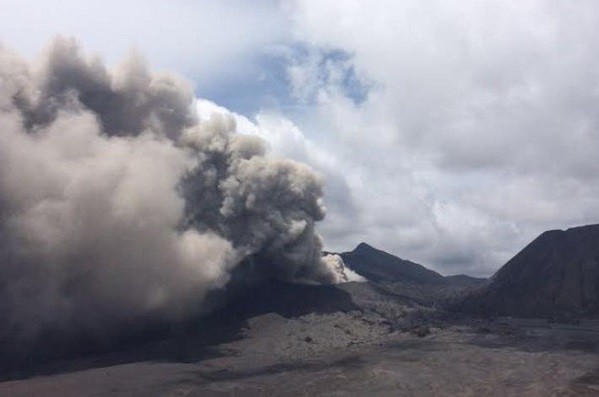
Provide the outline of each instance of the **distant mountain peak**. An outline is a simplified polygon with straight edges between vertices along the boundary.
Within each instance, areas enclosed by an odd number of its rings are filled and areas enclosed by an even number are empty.
[[[399,281],[412,282],[420,284],[439,284],[444,282],[443,276],[421,265],[395,256],[384,251],[378,249],[362,241],[353,251],[342,253],[341,256],[348,267],[369,280],[376,281]]]
[[[569,228],[565,230],[550,230],[541,234],[504,265],[492,278],[492,282],[485,288],[464,302],[464,309],[493,314],[527,316],[549,315],[564,313],[586,315],[599,314],[599,224]]]
[[[581,226],[573,227],[566,229],[566,232],[582,231],[596,230],[599,231],[599,224],[588,224],[590,225],[585,225]]]
[[[565,229],[554,229],[548,230],[540,234],[537,238],[538,239],[545,236],[555,235],[568,234],[588,233],[599,232],[599,224],[591,224],[585,225],[572,227]]]
[[[367,243],[363,242],[361,242],[354,248],[353,252],[360,251],[378,251],[377,249]]]

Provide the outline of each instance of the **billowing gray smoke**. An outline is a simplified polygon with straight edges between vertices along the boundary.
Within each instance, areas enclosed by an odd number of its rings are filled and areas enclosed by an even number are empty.
[[[100,332],[129,325],[140,319],[176,320],[202,311],[207,293],[227,285],[232,271],[247,258],[260,258],[259,271],[281,280],[322,283],[335,282],[335,277],[321,257],[321,240],[314,230],[314,222],[323,218],[322,181],[303,164],[267,156],[264,144],[258,138],[236,134],[233,120],[220,116],[199,124],[193,109],[193,93],[188,83],[175,76],[150,73],[139,56],[131,55],[120,67],[109,71],[99,60],[82,56],[74,39],[57,39],[36,63],[30,64],[0,46],[0,298],[1,338],[33,340],[46,330]]]

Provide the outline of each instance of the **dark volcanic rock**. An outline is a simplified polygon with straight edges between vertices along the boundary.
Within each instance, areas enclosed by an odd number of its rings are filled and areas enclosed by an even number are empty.
[[[489,280],[485,278],[480,278],[461,274],[457,275],[445,276],[445,280],[447,284],[458,286],[479,286],[484,284],[488,282]]]
[[[263,283],[254,289],[247,291],[222,309],[214,313],[213,317],[223,316],[229,318],[234,317],[243,319],[267,313],[276,313],[284,317],[295,317],[311,313],[323,313],[346,312],[359,309],[352,299],[352,295],[335,285],[307,285],[293,284],[271,280]]]
[[[591,225],[565,230],[554,230],[543,233],[508,262],[493,276],[491,283],[466,299],[461,305],[461,309],[487,315],[510,315],[523,317],[567,315],[599,315],[599,225]]]
[[[399,258],[383,251],[376,249],[365,243],[360,243],[353,251],[340,254],[345,264],[357,273],[372,281],[395,281],[410,282],[420,284],[441,284],[446,283],[442,275],[413,262]]]
[[[110,365],[140,360],[169,361],[184,361],[197,358],[210,346],[240,338],[249,318],[271,313],[275,313],[285,318],[291,318],[313,313],[324,314],[361,310],[354,302],[350,293],[336,285],[308,285],[292,284],[274,280],[263,280],[229,295],[229,301],[209,315],[202,314],[180,322],[155,324],[144,328],[102,339],[92,335],[78,335],[74,337],[68,335],[46,335],[35,345],[25,350],[17,343],[7,343],[0,338],[0,381],[12,378],[28,377],[37,374],[51,373],[64,371],[61,363],[71,360],[88,361],[91,364],[77,364],[79,369],[101,365]],[[351,291],[352,286],[345,288]]]
[[[430,307],[452,307],[472,291],[487,283],[488,279],[471,277],[466,275],[443,276],[419,264],[399,258],[383,251],[374,248],[365,243],[361,243],[353,251],[340,254],[348,267],[389,293],[409,299],[413,303]]]

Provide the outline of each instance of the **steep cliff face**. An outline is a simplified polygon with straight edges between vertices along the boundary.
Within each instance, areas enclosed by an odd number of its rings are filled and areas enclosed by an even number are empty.
[[[590,225],[565,230],[556,230],[545,232],[527,246],[508,262],[494,275],[490,284],[468,298],[463,305],[463,309],[491,315],[538,316],[567,314],[574,315],[599,315],[599,225]]]

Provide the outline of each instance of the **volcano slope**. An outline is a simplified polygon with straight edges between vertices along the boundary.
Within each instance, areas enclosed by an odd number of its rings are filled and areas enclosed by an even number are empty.
[[[479,278],[463,275],[444,276],[417,263],[403,259],[373,247],[366,243],[360,243],[354,250],[340,254],[346,266],[358,274],[364,277],[381,288],[394,294],[404,296],[422,305],[434,307],[452,305],[474,290],[489,282],[484,278]]]
[[[492,282],[464,301],[462,309],[480,314],[491,315],[507,315],[523,317],[568,317],[595,316],[599,315],[599,225],[590,225],[569,229],[565,231],[559,230],[546,231],[527,246],[501,268],[492,278]]]
[[[576,325],[549,324],[543,320],[523,320],[511,319],[477,320],[430,308],[367,282],[320,286],[298,285],[269,281],[238,296],[225,307],[201,322],[178,325],[169,331],[138,338],[133,342],[108,347],[104,351],[32,365],[25,371],[4,374],[4,381],[0,382],[0,395],[15,396],[105,396],[148,396],[307,395],[408,395],[429,396],[452,395],[594,395],[599,389],[599,321],[585,320]]]

